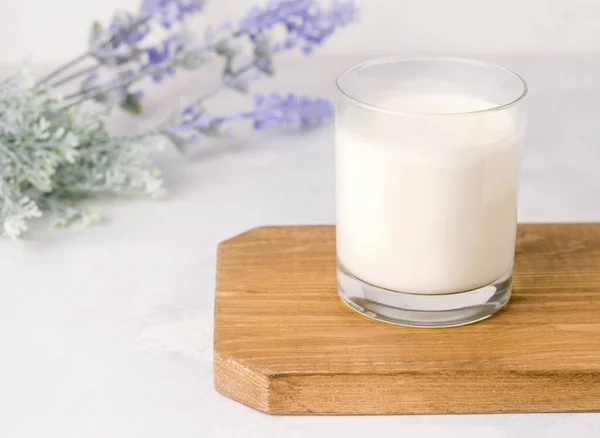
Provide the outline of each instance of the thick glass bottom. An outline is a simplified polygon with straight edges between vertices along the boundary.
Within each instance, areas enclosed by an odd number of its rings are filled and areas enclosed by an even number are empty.
[[[338,292],[343,301],[354,310],[363,315],[376,320],[404,326],[437,328],[459,326],[473,323],[488,318],[503,308],[509,300],[511,294],[512,276],[512,268],[503,276],[491,284],[473,290],[450,294],[438,295],[425,295],[405,293],[384,289],[364,282],[350,273],[338,262],[337,272]]]

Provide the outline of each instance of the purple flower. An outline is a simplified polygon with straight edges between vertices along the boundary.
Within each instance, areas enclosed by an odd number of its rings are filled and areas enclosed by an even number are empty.
[[[189,106],[182,111],[179,117],[168,126],[171,133],[189,138],[188,136],[190,131],[198,133],[202,133],[208,135],[216,133],[216,129],[227,119],[224,117],[219,117],[210,115],[201,104],[195,104]]]
[[[256,41],[260,35],[278,25],[283,25],[287,33],[283,41],[276,43],[272,49],[276,52],[287,50],[300,46],[302,51],[306,54],[310,54],[315,46],[319,45],[339,27],[343,27],[355,19],[357,8],[352,0],[344,2],[334,1],[328,9],[322,9],[315,0],[273,0],[265,8],[253,7],[246,16],[239,24],[237,35],[247,35],[252,41]]]
[[[254,99],[254,111],[247,114],[247,118],[252,118],[255,130],[261,130],[267,127],[276,127],[309,128],[322,124],[325,120],[333,115],[333,106],[328,100],[320,98],[312,98],[304,96],[297,96],[291,93],[286,96],[283,96],[277,93],[272,93],[267,96],[260,95],[256,95]]]
[[[147,22],[141,21],[128,12],[119,11],[115,14],[113,19],[107,30],[103,31],[101,26],[97,23],[93,24],[90,40],[91,53],[102,63],[108,65],[120,65],[130,61],[135,57],[136,53],[135,44],[144,39],[150,30]]]
[[[160,82],[166,75],[173,75],[175,72],[172,60],[174,56],[175,56],[183,50],[184,44],[181,38],[177,35],[174,35],[166,39],[156,46],[150,47],[146,49],[147,63],[143,66],[143,70],[152,70],[151,76],[155,82]]]
[[[140,23],[138,18],[135,17],[130,13],[122,11],[116,14],[112,22],[109,26],[108,31],[109,37],[114,37],[120,42],[124,42],[134,44],[143,40],[150,31],[150,27],[146,21]]]
[[[333,114],[332,104],[327,100],[319,98],[312,98],[290,94],[282,96],[275,92],[267,96],[257,95],[254,100],[254,110],[246,112],[234,112],[225,116],[215,116],[208,113],[200,102],[189,106],[184,110],[166,126],[160,131],[165,135],[182,151],[186,151],[188,143],[197,143],[201,136],[221,136],[229,134],[227,123],[242,120],[251,120],[255,130],[259,131],[268,127],[288,127],[305,129],[319,125]]]
[[[194,129],[204,129],[208,128],[215,118],[210,116],[201,106],[195,105],[187,108],[183,111],[182,116],[178,124],[172,127],[177,130]]]
[[[170,28],[175,22],[184,20],[186,16],[202,11],[206,0],[142,0],[141,9],[143,15],[155,17],[166,29]]]

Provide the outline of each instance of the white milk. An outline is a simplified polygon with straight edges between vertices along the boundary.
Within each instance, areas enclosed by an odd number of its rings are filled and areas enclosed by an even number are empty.
[[[336,130],[337,252],[338,260],[348,271],[367,283],[401,292],[420,294],[440,294],[466,291],[492,283],[511,269],[514,253],[521,146],[521,136],[509,111],[498,111],[461,115],[441,113],[478,111],[495,107],[492,103],[458,94],[428,95],[398,95],[379,98],[375,106],[425,115],[402,115],[349,108],[338,120]]]

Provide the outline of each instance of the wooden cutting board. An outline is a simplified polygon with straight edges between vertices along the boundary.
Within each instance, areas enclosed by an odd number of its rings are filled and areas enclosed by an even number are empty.
[[[519,226],[512,298],[508,307],[486,321],[462,327],[439,329],[406,328],[373,321],[354,312],[341,302],[336,291],[335,229],[331,226],[266,227],[255,229],[224,242],[219,246],[215,310],[214,367],[215,388],[223,394],[260,411],[277,414],[423,414],[587,411],[600,410],[600,224],[523,224]]]

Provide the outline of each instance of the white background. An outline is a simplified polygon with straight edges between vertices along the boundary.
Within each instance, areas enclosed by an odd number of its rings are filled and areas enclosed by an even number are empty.
[[[408,51],[447,53],[488,53],[586,51],[600,50],[600,1],[596,0],[357,0],[363,11],[361,22],[334,39],[323,48],[323,53],[393,54]],[[0,63],[18,62],[26,51],[30,51],[37,62],[50,62],[64,59],[84,48],[89,25],[93,19],[108,20],[116,7],[135,10],[139,0],[0,0]],[[208,20],[231,19],[239,17],[253,4],[264,4],[266,0],[208,0],[206,15],[196,22],[200,29]]]

